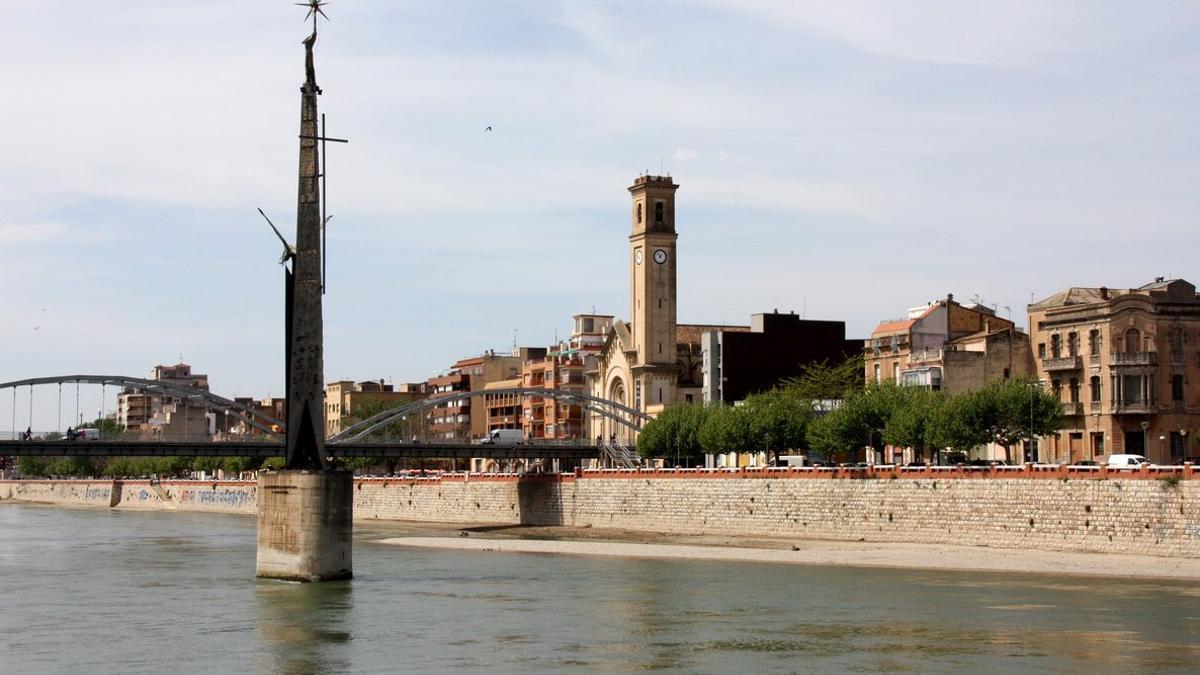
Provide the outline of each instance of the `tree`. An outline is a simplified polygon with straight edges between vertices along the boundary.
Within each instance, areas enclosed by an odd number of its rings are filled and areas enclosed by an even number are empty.
[[[203,471],[207,473],[215,474],[217,470],[222,469],[224,462],[223,458],[203,456],[194,458],[191,463],[191,469],[195,471]]]
[[[895,405],[888,416],[883,429],[883,440],[887,445],[912,448],[917,451],[918,456],[924,456],[925,448],[936,445],[931,440],[932,427],[937,416],[945,403],[946,397],[942,392],[919,387],[900,387],[894,400]]]
[[[43,477],[47,475],[46,470],[47,461],[41,458],[30,456],[22,456],[17,459],[17,468],[22,478],[35,477]]]
[[[255,470],[261,462],[253,458],[241,456],[231,457],[225,459],[223,465],[224,471],[228,474],[238,475],[245,472]]]
[[[86,477],[96,475],[96,470],[90,458],[74,456],[76,457],[65,457],[54,460],[47,465],[44,470],[44,475],[57,476]]]
[[[87,427],[99,430],[102,439],[113,439],[117,438],[123,434],[125,430],[115,418],[102,417],[84,424],[79,428]]]
[[[639,455],[645,458],[658,457],[669,457],[693,459],[700,457],[703,453],[699,440],[700,430],[710,413],[709,408],[693,403],[677,403],[668,406],[653,419],[645,424],[638,436],[637,449]]]
[[[762,448],[778,456],[781,451],[806,447],[807,443],[806,433],[808,425],[814,414],[811,400],[805,399],[787,389],[779,388],[768,392],[751,395],[742,407],[749,421],[749,434]]]
[[[341,417],[341,427],[345,429],[352,425],[370,418],[383,412],[407,405],[412,401],[394,400],[371,397],[366,397],[355,400],[352,412]],[[398,418],[372,432],[371,436],[390,438],[405,438],[405,420]]]
[[[728,406],[722,405],[711,408],[698,434],[698,441],[704,453],[714,454],[738,452],[756,452],[765,448],[762,437],[754,435],[752,418],[747,406]]]
[[[800,376],[785,380],[782,389],[801,400],[814,401],[824,401],[841,400],[851,394],[863,390],[863,368],[864,360],[862,355],[857,355],[839,363],[830,364],[826,361],[809,364],[803,367]]]

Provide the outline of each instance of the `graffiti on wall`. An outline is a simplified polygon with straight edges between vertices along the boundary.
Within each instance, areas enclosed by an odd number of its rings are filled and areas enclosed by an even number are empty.
[[[181,492],[179,502],[185,504],[192,504],[215,505],[230,507],[243,507],[250,503],[252,495],[249,490],[222,490],[200,489],[186,489]]]

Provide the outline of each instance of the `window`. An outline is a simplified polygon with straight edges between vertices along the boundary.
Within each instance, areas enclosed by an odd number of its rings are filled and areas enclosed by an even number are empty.
[[[899,363],[894,361],[892,371],[892,380],[897,383],[899,382]]]
[[[1127,404],[1139,404],[1143,401],[1142,392],[1142,376],[1136,375],[1123,375],[1121,379],[1121,400]]]
[[[1052,389],[1054,394],[1057,399],[1061,400],[1061,393],[1062,385],[1061,380],[1057,379],[1052,381]]]
[[[1039,360],[1044,360],[1046,357],[1046,343],[1038,343],[1038,356]]]
[[[660,224],[664,222],[664,206],[662,202],[656,202],[655,207],[655,221]]]
[[[1140,342],[1141,342],[1140,333],[1137,328],[1130,328],[1125,333],[1125,349],[1126,353],[1135,353],[1139,350]]]
[[[642,208],[642,204],[639,202],[636,207],[636,222],[641,223],[643,219]]]
[[[1061,336],[1057,334],[1051,336],[1051,358],[1058,359],[1061,355]]]
[[[876,383],[880,382],[881,378],[881,368],[879,364],[874,364],[874,379]]]
[[[1071,378],[1069,382],[1069,399],[1071,403],[1075,403],[1079,402],[1079,394],[1080,388],[1078,378]]]
[[[1068,356],[1073,357],[1078,355],[1079,340],[1077,332],[1070,332],[1068,335],[1068,340],[1067,344],[1068,348]]]
[[[1099,402],[1101,399],[1101,380],[1099,376],[1092,376],[1090,379],[1090,400],[1093,402]]]
[[[1098,355],[1100,352],[1101,344],[1100,331],[1097,329],[1090,329],[1088,339],[1089,347],[1089,353],[1093,355]]]
[[[1181,374],[1174,374],[1171,378],[1172,401],[1184,401],[1184,376]]]
[[[1005,379],[1009,379],[1010,377],[1010,369],[1008,368],[1004,368],[1003,371],[1003,378]]]

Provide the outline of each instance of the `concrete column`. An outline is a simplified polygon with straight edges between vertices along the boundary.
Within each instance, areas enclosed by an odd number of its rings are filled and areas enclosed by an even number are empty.
[[[257,577],[309,582],[352,578],[352,506],[353,490],[352,473],[346,471],[296,470],[260,473],[258,486],[257,564],[256,573]]]

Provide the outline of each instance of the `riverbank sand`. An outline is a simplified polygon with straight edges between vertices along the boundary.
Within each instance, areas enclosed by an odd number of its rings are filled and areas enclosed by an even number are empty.
[[[1127,577],[1145,579],[1200,580],[1200,559],[1114,554],[992,548],[911,543],[759,539],[709,536],[695,537],[561,527],[511,527],[464,528],[457,536],[403,536],[376,540],[382,544],[413,547],[520,553],[581,555],[616,557],[751,562],[839,566],[1103,577]]]

